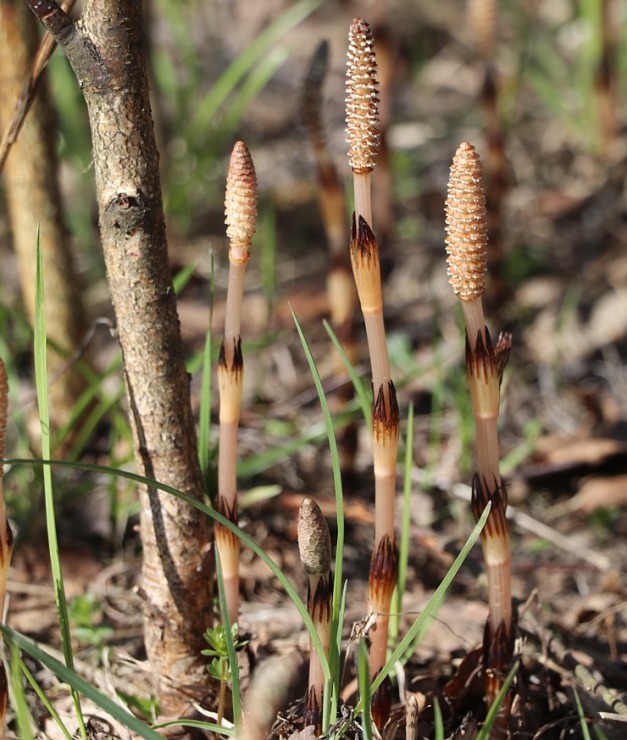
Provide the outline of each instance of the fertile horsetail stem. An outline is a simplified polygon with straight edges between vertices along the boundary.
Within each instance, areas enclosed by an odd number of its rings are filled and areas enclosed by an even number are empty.
[[[487,257],[487,220],[479,157],[471,145],[463,142],[456,152],[451,169],[446,207],[447,252],[449,281],[462,304],[466,329],[466,371],[476,429],[477,472],[473,481],[472,508],[475,519],[479,518],[487,504],[491,502],[491,511],[481,538],[488,581],[489,615],[484,638],[484,677],[486,702],[489,706],[497,696],[513,654],[514,634],[511,594],[511,550],[509,530],[506,518],[507,494],[499,468],[498,421],[501,379],[511,346],[511,334],[502,335],[494,348],[484,322],[482,299],[485,290]],[[507,729],[510,701],[505,700],[495,726],[498,731]]]
[[[368,23],[360,18],[356,18],[350,26],[347,73],[346,123],[347,140],[349,147],[349,163],[354,173],[355,207],[356,217],[362,216],[372,226],[371,186],[370,177],[375,164],[375,160],[379,143],[378,118],[378,92],[377,69],[372,31]]]
[[[257,185],[254,165],[246,145],[241,141],[236,143],[231,156],[227,178],[225,199],[226,231],[230,243],[229,252],[230,265],[227,292],[224,336],[221,346],[218,367],[218,379],[220,399],[220,415],[217,510],[233,522],[238,523],[236,489],[237,434],[238,430],[244,371],[240,332],[245,268],[249,258],[252,239],[256,226],[257,204]],[[222,565],[228,612],[231,623],[237,622],[239,606],[239,540],[228,529],[218,525],[215,529],[215,537]]]
[[[399,430],[399,415],[395,389],[391,379],[383,316],[379,248],[372,228],[371,185],[370,179],[379,142],[378,122],[377,70],[372,33],[368,24],[362,19],[356,19],[350,28],[348,59],[346,113],[349,162],[354,174],[355,203],[350,246],[351,263],[366,328],[372,371],[373,401],[372,432],[375,485],[375,532],[369,579],[370,610],[377,617],[371,633],[369,661],[371,676],[376,676],[385,665],[388,644],[390,606],[398,571],[398,555],[394,526],[394,507],[396,492],[396,465]],[[386,679],[372,698],[372,717],[379,729],[384,726],[389,716],[391,699],[389,683]]]
[[[487,262],[487,220],[485,196],[482,183],[482,174],[480,160],[473,146],[462,142],[456,153],[451,167],[446,205],[446,244],[449,281],[462,304],[469,342],[473,351],[479,334],[485,337],[485,325],[481,298],[485,291]]]

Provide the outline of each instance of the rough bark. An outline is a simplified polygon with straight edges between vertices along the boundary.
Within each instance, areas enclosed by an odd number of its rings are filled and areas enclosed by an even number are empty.
[[[57,176],[58,164],[54,142],[54,116],[49,103],[46,85],[42,78],[35,99],[20,133],[7,158],[4,172],[7,202],[13,244],[17,258],[22,295],[26,312],[32,324],[35,310],[35,258],[37,227],[39,223],[46,281],[46,321],[49,341],[48,366],[51,380],[50,393],[53,425],[58,428],[68,421],[78,398],[86,386],[85,378],[76,367],[67,368],[68,359],[80,344],[85,328],[81,296],[69,247],[70,243],[63,219]],[[29,77],[38,42],[36,21],[21,0],[0,0],[0,131],[4,132],[11,124],[17,102]]]
[[[89,109],[102,243],[124,361],[131,421],[135,440],[137,464],[141,473],[201,499],[202,486],[180,330],[168,260],[157,151],[152,123],[144,53],[141,3],[137,0],[84,0],[82,18],[74,25],[54,2],[26,0],[64,49],[78,78]],[[144,556],[142,585],[145,596],[145,645],[154,672],[160,679],[161,714],[180,714],[186,710],[186,698],[197,700],[206,692],[208,679],[200,651],[204,646],[203,633],[211,619],[210,567],[211,528],[205,516],[171,496],[152,488],[142,491],[141,532]]]

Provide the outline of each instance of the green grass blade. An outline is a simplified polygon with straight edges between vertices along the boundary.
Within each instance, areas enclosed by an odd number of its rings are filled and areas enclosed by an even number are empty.
[[[74,691],[81,694],[92,701],[116,720],[146,740],[162,740],[162,736],[97,689],[71,669],[47,653],[29,639],[6,626],[0,627],[4,636],[15,644],[23,651],[44,665],[63,681],[72,687]]]
[[[332,679],[329,683],[325,682],[323,701],[323,720],[322,725],[323,733],[327,733],[331,722],[331,714],[335,719],[338,709],[338,696],[334,691],[334,687],[340,685],[341,677],[341,664],[339,659],[341,655],[342,641],[342,627],[345,621],[346,604],[348,583],[346,580],[343,587],[338,617],[338,625],[336,630],[330,633],[335,636],[335,645],[334,654],[338,656],[337,665],[334,660],[330,663],[330,667]]]
[[[486,521],[491,508],[489,504],[484,510],[481,517],[472,531],[467,541],[444,578],[429,601],[424,610],[412,625],[405,636],[392,653],[386,664],[374,680],[370,692],[375,692],[393,668],[395,663],[402,659],[407,660],[425,635],[445,598],[449,586],[477,540]],[[356,712],[361,710],[359,703]]]
[[[368,391],[363,381],[359,376],[354,366],[346,354],[342,346],[328,321],[323,320],[323,325],[334,346],[339,353],[346,368],[356,393],[362,413],[369,429],[372,425],[372,400]]]
[[[333,473],[336,508],[337,535],[332,608],[330,652],[329,662],[333,683],[331,715],[331,722],[335,721],[336,713],[339,706],[339,695],[340,657],[336,647],[336,641],[335,637],[342,628],[339,618],[340,605],[342,600],[344,543],[345,535],[342,482],[339,456],[332,418],[318,371],[312,354],[297,318],[292,309],[292,314],[318,395],[322,410],[329,444]]]
[[[15,644],[10,643],[10,682],[11,690],[10,695],[11,703],[15,712],[15,719],[19,737],[23,740],[34,740],[34,736],[33,731],[34,721],[27,702],[23,684],[21,678],[22,674],[26,675],[26,667],[21,659],[18,648]]]
[[[218,110],[245,75],[256,65],[258,61],[266,52],[274,46],[281,37],[311,14],[325,0],[302,0],[295,4],[272,23],[255,39],[251,42],[241,54],[234,60],[217,81],[209,93],[201,102],[192,118],[189,135],[192,140],[196,139],[209,128]]]
[[[403,498],[403,505],[399,549],[399,564],[397,585],[395,590],[392,609],[393,613],[390,619],[389,631],[391,645],[395,642],[398,637],[403,604],[403,597],[406,587],[408,566],[410,521],[411,477],[413,462],[414,408],[412,403],[409,408],[408,413],[404,467]]]
[[[233,728],[229,728],[209,722],[205,722],[200,720],[187,720],[173,720],[154,725],[155,728],[162,729],[173,727],[183,727],[196,728],[219,734],[228,737],[236,737],[236,730]]]
[[[372,728],[371,707],[371,697],[368,654],[368,650],[365,639],[362,637],[359,642],[358,659],[358,681],[362,719],[363,740],[372,740],[373,736]]]
[[[36,269],[35,319],[34,324],[34,356],[37,394],[41,429],[41,441],[42,457],[49,459],[51,455],[50,434],[51,430],[47,386],[47,350],[44,293],[43,261],[39,231],[37,237]],[[64,657],[67,666],[73,669],[73,657],[68,612],[60,561],[55,512],[51,467],[47,465],[44,469],[44,496],[51,568]],[[79,696],[73,689],[72,695],[81,737],[86,740],[87,736]]]
[[[174,290],[177,296],[182,292],[189,282],[198,268],[199,262],[197,261],[192,261],[177,272],[173,277],[172,281]]]
[[[20,667],[29,684],[39,699],[67,740],[73,740],[73,737],[65,725],[60,716],[36,680],[23,661],[20,658]]]
[[[239,480],[256,476],[281,461],[286,459],[310,444],[317,444],[327,436],[325,424],[314,424],[309,427],[307,431],[300,436],[285,443],[256,455],[251,456],[245,460],[240,461],[237,468]]]
[[[225,114],[220,129],[220,137],[225,141],[233,137],[233,133],[237,130],[249,106],[274,75],[278,69],[288,58],[287,49],[278,47],[270,50],[268,56],[262,59],[257,66],[253,67],[248,77],[241,86],[236,97],[231,104]]]
[[[120,477],[138,484],[155,488],[178,498],[190,506],[194,507],[233,533],[263,561],[284,587],[288,596],[298,611],[304,622],[320,660],[325,679],[331,679],[328,660],[319,637],[305,605],[300,597],[298,592],[289,579],[272,559],[250,536],[229,520],[211,507],[187,494],[165,484],[128,471],[105,466],[61,460],[38,460],[18,458],[4,460],[7,465],[41,465],[45,467],[53,465],[64,468],[86,471]]]
[[[216,561],[216,572],[218,588],[218,593],[220,609],[225,630],[225,637],[231,672],[232,705],[233,717],[233,722],[236,728],[239,728],[241,724],[241,709],[239,675],[239,666],[231,629],[232,627],[229,617],[221,561],[217,545],[214,549]]]
[[[577,690],[573,687],[572,691],[574,698],[576,707],[579,720],[579,724],[581,731],[583,740],[591,740],[591,736],[583,707]]]
[[[477,740],[490,740],[492,728],[502,704],[517,673],[520,664],[517,659],[512,666],[505,679],[504,683],[488,712],[485,720],[477,736]]]
[[[278,484],[268,484],[270,485],[257,486],[246,491],[239,495],[238,493],[238,508],[241,513],[255,504],[280,496],[284,488]]]
[[[443,719],[440,704],[437,697],[434,697],[434,703],[433,707],[434,713],[434,740],[444,740],[444,730]]]

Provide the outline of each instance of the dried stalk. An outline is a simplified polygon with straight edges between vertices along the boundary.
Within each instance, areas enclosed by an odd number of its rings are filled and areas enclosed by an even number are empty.
[[[301,561],[308,578],[307,607],[326,655],[329,653],[330,639],[333,583],[331,569],[331,541],[328,525],[317,503],[312,498],[305,498],[300,506],[298,525],[298,541]],[[305,726],[313,725],[317,733],[321,733],[324,680],[324,675],[319,657],[310,639],[310,662],[308,686],[305,704]]]
[[[227,292],[224,337],[221,345],[218,369],[220,400],[220,417],[217,509],[236,525],[238,521],[236,490],[237,438],[239,422],[244,369],[240,335],[244,277],[253,235],[256,227],[257,205],[257,183],[254,165],[250,154],[245,144],[239,140],[234,146],[230,161],[226,184],[225,209],[227,232],[230,241],[229,256],[230,265]],[[239,600],[239,539],[226,528],[218,525],[215,529],[215,537],[222,564],[227,606],[231,624],[238,622]]]
[[[477,472],[473,482],[472,511],[477,520],[490,501],[492,508],[481,538],[487,574],[490,611],[484,639],[484,669],[486,702],[489,706],[496,698],[513,653],[514,630],[511,595],[511,551],[509,531],[506,519],[507,493],[499,468],[498,420],[501,379],[511,346],[511,335],[503,335],[494,348],[485,324],[482,305],[487,261],[487,221],[480,160],[471,144],[463,143],[458,149],[451,168],[446,209],[448,268],[449,280],[462,305],[466,329],[466,371],[476,429]],[[510,704],[505,701],[497,725],[497,731],[507,726]]]

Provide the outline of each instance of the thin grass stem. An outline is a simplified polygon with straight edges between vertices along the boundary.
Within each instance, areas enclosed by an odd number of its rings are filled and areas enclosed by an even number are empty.
[[[51,453],[51,441],[50,434],[51,426],[47,387],[47,371],[46,330],[44,296],[43,259],[39,232],[37,236],[35,313],[34,332],[34,354],[37,397],[39,407],[42,457],[50,459]],[[68,668],[73,669],[74,663],[68,611],[60,560],[60,554],[57,533],[52,476],[50,466],[44,466],[44,491],[47,532],[51,567],[64,656]],[[71,692],[81,737],[86,740],[87,735],[79,693],[71,687]]]

